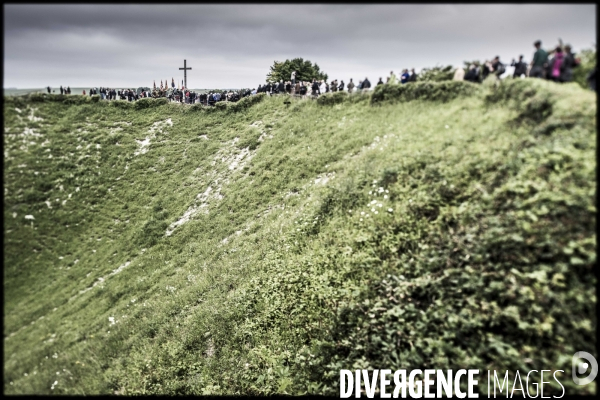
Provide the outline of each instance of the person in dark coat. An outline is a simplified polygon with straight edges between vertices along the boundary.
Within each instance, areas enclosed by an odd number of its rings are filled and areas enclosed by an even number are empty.
[[[376,86],[382,85],[385,83],[382,81],[382,77],[380,77],[378,82],[377,82]],[[362,81],[359,88],[359,90],[362,89]]]
[[[341,79],[340,84],[338,87],[338,91],[343,91],[345,86],[343,79],[342,81]]]
[[[475,64],[471,64],[469,67],[468,71],[465,74],[464,79],[465,81],[476,82],[478,81],[477,70]]]
[[[527,65],[523,60],[523,55],[519,55],[519,59],[516,63],[514,59],[513,59],[511,63],[511,64],[515,69],[514,68],[513,78],[517,78],[522,76],[520,75],[527,75]]]
[[[313,79],[312,85],[311,90],[312,88],[312,93],[311,93],[313,97],[317,97],[320,93],[319,92],[319,84],[316,79]]]
[[[505,72],[505,68],[504,64],[500,62],[499,56],[496,56],[493,60],[491,64],[493,71],[493,72],[499,80],[500,76]]]
[[[409,77],[408,82],[416,82],[417,80],[418,75],[415,73],[415,69],[413,68],[411,68],[411,73]]]
[[[308,90],[306,86],[304,81],[302,81],[300,85],[300,89],[299,92],[301,96],[305,96],[307,94],[307,90]]]
[[[560,82],[571,82],[573,79],[573,68],[578,67],[579,63],[574,54],[571,50],[571,45],[564,45],[565,55],[561,67]]]
[[[365,78],[365,80],[363,82],[362,87],[363,91],[370,89],[371,85],[369,80],[367,79],[369,78]]]
[[[63,93],[64,95],[64,90],[61,84],[60,89],[61,96]]]
[[[484,64],[483,63],[482,76],[482,80],[485,80],[490,73],[491,72],[490,65],[491,65],[489,61],[486,60]]]
[[[283,94],[285,93],[285,86],[283,82],[283,80],[280,80],[278,87],[278,93]]]

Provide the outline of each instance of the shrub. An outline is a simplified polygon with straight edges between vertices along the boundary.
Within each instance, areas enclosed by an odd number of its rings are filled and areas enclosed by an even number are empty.
[[[451,65],[445,66],[447,67],[438,66],[431,68],[425,68],[418,74],[417,79],[418,82],[429,82],[452,81],[454,73],[454,69]]]
[[[580,57],[581,63],[578,67],[573,69],[573,81],[577,83],[585,89],[589,89],[587,81],[587,76],[590,72],[596,65],[596,50],[592,49],[585,49],[574,56]]]
[[[168,99],[164,98],[143,98],[138,100],[134,103],[134,107],[136,110],[152,108],[168,104]]]
[[[223,111],[227,110],[228,106],[226,102],[217,102],[214,107],[216,110]]]
[[[234,103],[231,103],[229,109],[235,112],[242,111],[249,108],[254,105],[262,101],[266,97],[266,93],[258,93],[257,95],[245,97]]]
[[[334,93],[328,93],[320,96],[317,100],[317,104],[322,105],[333,105],[341,103],[348,99],[348,93],[346,92],[336,92]]]
[[[444,102],[449,101],[458,97],[472,95],[479,89],[477,85],[470,82],[460,81],[446,81],[442,82],[413,82],[405,84],[388,84],[376,86],[375,90],[371,97],[371,103],[373,104],[385,101],[400,101],[402,102],[415,100],[438,101]]]
[[[133,108],[133,104],[132,103],[125,100],[115,100],[108,103],[113,107],[125,109],[129,109]]]
[[[89,96],[76,95],[72,95],[70,96],[66,96],[62,103],[75,105],[90,103],[91,100],[90,100]]]
[[[491,92],[485,96],[485,102],[489,105],[499,103],[506,103],[520,113],[514,121],[520,123],[525,123],[529,122],[538,124],[548,118],[552,113],[554,101],[549,91],[539,87],[538,82],[531,80],[516,79],[512,80],[501,81],[496,85],[491,88]]]
[[[33,102],[54,102],[70,104],[82,104],[89,103],[90,100],[88,96],[76,95],[65,95],[61,94],[55,95],[50,95],[46,93],[34,93],[21,96],[15,96],[15,98],[20,98],[23,100]]]
[[[192,105],[189,108],[190,111],[201,111],[205,109],[207,107],[199,103],[197,103]]]
[[[36,93],[28,95],[23,96],[32,102],[45,102],[49,96],[45,94],[41,93]],[[55,95],[55,98],[58,99],[60,98],[60,102],[65,96],[63,95]]]

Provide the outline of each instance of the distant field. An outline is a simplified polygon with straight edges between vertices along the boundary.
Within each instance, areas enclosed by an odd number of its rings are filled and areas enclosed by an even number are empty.
[[[32,93],[47,93],[46,88],[36,88],[24,89],[12,88],[4,89],[4,96],[17,96],[24,95]],[[72,94],[82,94],[84,89],[88,95],[91,86],[86,88],[80,87],[72,87],[71,90]],[[191,89],[198,93],[202,93],[213,89]],[[59,87],[53,88],[50,89],[54,90],[55,94],[60,94]],[[223,90],[239,90],[237,89],[220,89]],[[118,86],[117,90],[124,89]],[[137,90],[137,87],[132,88]]]

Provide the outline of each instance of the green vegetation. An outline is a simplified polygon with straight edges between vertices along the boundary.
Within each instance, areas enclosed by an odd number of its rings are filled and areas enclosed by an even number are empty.
[[[596,65],[596,49],[585,49],[575,55],[576,57],[580,58],[580,65],[573,69],[573,81],[579,84],[583,89],[589,89],[589,85],[587,81],[587,77],[588,75]]]
[[[322,80],[327,80],[328,75],[319,69],[321,68],[316,63],[312,63],[308,60],[304,60],[301,58],[296,58],[291,60],[287,60],[283,62],[279,62],[275,61],[266,78],[267,82],[278,82],[282,80],[285,82],[290,80],[292,71],[296,71],[296,81],[307,81],[312,82],[313,79]]]
[[[418,82],[435,82],[450,81],[453,79],[455,68],[450,65],[444,66],[438,66],[431,68],[425,68],[418,74],[417,79]]]
[[[4,114],[4,282],[4,393],[109,394],[339,394],[339,369],[374,368],[470,368],[503,370],[562,369],[557,375],[568,394],[595,394],[595,385],[577,386],[570,380],[571,357],[576,350],[596,354],[596,233],[596,95],[575,85],[534,80],[510,80],[480,86],[464,82],[416,83],[379,86],[372,95],[338,93],[286,104],[286,97],[258,97],[213,108],[147,101],[143,103],[72,101],[55,96],[5,97]],[[553,379],[543,393],[560,395],[562,390]],[[486,376],[480,375],[480,387],[486,390]]]

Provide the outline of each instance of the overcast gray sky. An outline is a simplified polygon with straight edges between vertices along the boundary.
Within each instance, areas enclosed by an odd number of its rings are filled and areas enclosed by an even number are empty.
[[[534,40],[541,39],[545,48],[557,44],[559,36],[577,51],[594,46],[596,38],[596,4],[480,4],[442,4],[312,5],[306,4],[276,5],[266,4],[184,5],[123,5],[111,4],[73,5],[4,5],[4,87],[32,88],[65,85],[73,87],[107,86],[119,88],[126,87],[151,86],[153,81],[175,78],[179,83],[183,78],[183,58],[193,68],[188,73],[188,86],[192,88],[226,88],[255,87],[262,83],[273,62],[298,57],[316,62],[331,78],[362,80],[367,75],[372,83],[404,68],[420,69],[438,64],[459,66],[465,60],[484,60],[499,55],[505,63],[523,53],[527,62],[532,59]]]

